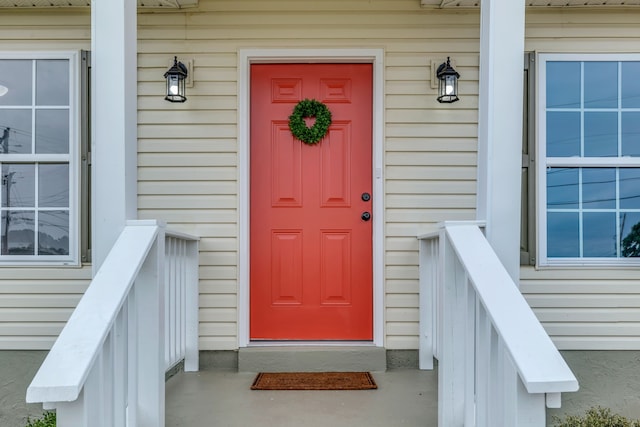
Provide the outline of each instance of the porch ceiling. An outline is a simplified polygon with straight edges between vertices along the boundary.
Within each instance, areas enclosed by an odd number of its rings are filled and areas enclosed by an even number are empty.
[[[640,0],[526,0],[527,6],[534,7],[601,7],[640,6]],[[479,6],[480,0],[421,0],[422,6],[434,6],[444,8],[471,8]]]
[[[41,8],[48,7],[81,7],[90,6],[91,0],[0,0],[0,8],[29,7]],[[139,7],[155,7],[178,8],[195,6],[198,4],[198,0],[138,0],[137,2]]]

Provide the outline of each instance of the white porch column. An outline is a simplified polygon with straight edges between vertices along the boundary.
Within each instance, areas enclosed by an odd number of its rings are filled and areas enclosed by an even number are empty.
[[[478,179],[477,219],[486,221],[486,236],[509,273],[517,284],[519,279],[521,170],[522,121],[523,111],[523,69],[525,6],[525,0],[481,0],[480,65]]]
[[[92,259],[94,276],[125,225],[125,220],[137,218],[137,4],[136,0],[91,0],[92,28],[92,83],[91,87],[92,131]]]

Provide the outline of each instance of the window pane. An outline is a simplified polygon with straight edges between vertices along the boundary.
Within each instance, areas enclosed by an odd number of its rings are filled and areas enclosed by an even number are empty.
[[[546,90],[547,108],[576,108],[580,106],[580,88],[581,84],[580,73],[580,62],[547,62],[546,72],[547,76]]]
[[[32,60],[0,60],[0,85],[9,90],[2,96],[0,96],[0,105],[18,105],[20,106],[32,104]]]
[[[546,222],[546,252],[542,258],[600,258],[604,260],[627,257],[640,257],[640,166],[633,166],[633,158],[640,158],[640,64],[640,60],[626,61],[612,55],[608,58],[583,55],[580,60],[571,61],[557,60],[547,61],[545,56],[543,89],[546,95],[546,105],[541,105],[539,110],[544,126],[538,132],[546,139],[541,151],[540,176],[546,178],[546,206],[538,207]]]
[[[640,156],[640,112],[624,112],[622,115],[622,156]]]
[[[583,215],[583,257],[617,257],[616,221],[616,216],[615,212],[585,212]]]
[[[640,169],[636,168],[619,168],[620,208],[622,209],[640,209]]]
[[[64,106],[69,105],[69,64],[68,60],[38,60],[36,63],[36,105],[55,105]]]
[[[34,223],[34,213],[22,211],[3,211],[0,217],[1,223],[1,242],[0,246],[2,255],[34,255],[35,242]]]
[[[582,171],[583,209],[615,209],[616,205],[616,170],[613,168],[584,168]]]
[[[584,62],[584,108],[617,108],[618,104],[618,62]]]
[[[40,212],[38,224],[39,229],[38,238],[38,255],[69,255],[69,213],[66,211],[46,211]]]
[[[579,201],[579,185],[578,176],[579,170],[576,168],[547,168],[547,207],[550,209],[573,208],[577,209]]]
[[[578,213],[554,212],[549,212],[547,218],[547,255],[550,257],[580,257],[579,244],[579,220]]]
[[[620,214],[621,242],[621,253],[623,257],[640,257],[640,212],[626,212]]]
[[[35,165],[31,164],[10,164],[6,163],[2,165],[2,199],[0,205],[3,207],[31,207],[35,206]]]
[[[38,207],[69,207],[69,168],[68,164],[41,164],[39,167],[39,191],[38,196],[39,200]]]
[[[32,115],[31,110],[27,110],[21,109],[17,110],[13,109],[2,109],[0,112],[0,152],[4,154],[10,154],[21,153],[19,154],[31,153],[32,133]]]
[[[584,113],[584,157],[616,157],[618,154],[618,126],[617,113],[601,112]]]
[[[39,58],[34,56],[29,59],[0,59],[0,255],[4,264],[30,260],[38,262],[76,261],[70,251],[76,248],[79,241],[73,222],[80,216],[72,202],[72,196],[79,187],[78,177],[76,149],[77,136],[70,124],[76,124],[80,112],[72,96],[79,87],[79,79],[71,70],[77,66],[76,60],[61,56],[54,58]]]
[[[43,154],[65,154],[69,152],[69,111],[65,109],[63,110],[40,110],[36,111],[36,153]]]
[[[640,108],[640,79],[637,78],[640,74],[640,62],[622,62],[622,108]]]
[[[576,112],[548,112],[547,117],[546,148],[548,157],[563,157],[580,156],[580,114]]]

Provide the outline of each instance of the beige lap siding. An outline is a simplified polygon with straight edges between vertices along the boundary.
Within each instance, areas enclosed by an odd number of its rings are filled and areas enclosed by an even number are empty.
[[[0,350],[45,350],[51,347],[77,303],[86,289],[91,273],[90,268],[63,268],[57,269],[45,268],[23,268],[23,269],[0,267]]]
[[[417,349],[418,335],[417,233],[444,219],[473,219],[475,202],[477,51],[478,12],[451,13],[420,8],[419,1],[330,1],[326,2],[288,1],[203,1],[197,10],[185,10],[185,14],[140,14],[140,159],[140,215],[146,218],[165,217],[185,231],[202,236],[200,342],[203,349],[237,349],[238,232],[237,129],[243,118],[237,117],[238,63],[238,50],[246,48],[378,48],[384,49],[385,158],[385,311],[385,346],[397,349]],[[187,90],[188,101],[184,105],[167,104],[158,95],[164,89],[159,78],[173,53],[184,59],[193,59],[195,86]],[[431,61],[444,59],[448,53],[455,57],[457,68],[466,78],[460,83],[465,98],[453,108],[436,103],[436,92],[430,85]]]
[[[640,268],[546,268],[538,271],[531,267],[521,269],[521,290],[559,349],[640,349]],[[640,34],[637,30],[640,20],[640,8],[632,8],[621,11],[617,9],[586,9],[567,11],[530,9],[527,18],[526,41],[525,48],[530,51],[551,52],[585,52],[589,53],[612,52],[640,52]]]
[[[91,266],[79,267],[46,268],[40,267],[16,268],[0,265],[0,350],[25,349],[32,350],[49,349],[57,337],[86,288],[91,277]],[[0,51],[20,51],[39,52],[53,50],[77,50],[90,48],[90,15],[88,7],[83,9],[13,11],[13,9],[0,9]]]
[[[238,116],[239,50],[266,48],[371,48],[384,50],[384,156],[384,345],[391,349],[416,349],[418,344],[418,264],[416,235],[432,229],[437,221],[474,219],[475,214],[479,39],[479,10],[420,8],[420,0],[330,0],[324,1],[200,0],[198,7],[180,10],[140,10],[138,54],[139,217],[164,219],[174,228],[203,237],[200,243],[200,346],[206,350],[226,350],[238,348],[239,212],[239,175],[238,136],[246,118]],[[640,347],[637,310],[640,286],[631,279],[636,271],[600,270],[593,274],[575,270],[539,271],[524,269],[522,290],[561,348],[615,348]],[[0,347],[48,347],[76,302],[90,275],[89,269],[21,270],[4,267],[0,269]],[[526,48],[550,51],[632,51],[639,46],[640,9],[619,10],[559,9],[528,9]],[[0,10],[0,39],[2,50],[88,49],[90,45],[89,8],[82,9]],[[176,54],[180,60],[193,60],[193,87],[187,87],[188,102],[176,105],[163,100],[164,84],[162,76]],[[460,103],[439,105],[431,82],[432,64],[443,60],[450,55],[460,78]]]

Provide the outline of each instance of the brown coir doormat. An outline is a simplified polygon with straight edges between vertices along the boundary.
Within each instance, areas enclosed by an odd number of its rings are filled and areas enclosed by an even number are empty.
[[[367,372],[313,372],[307,373],[291,372],[289,373],[259,373],[251,386],[251,390],[364,390],[377,389],[377,386],[371,374]]]

